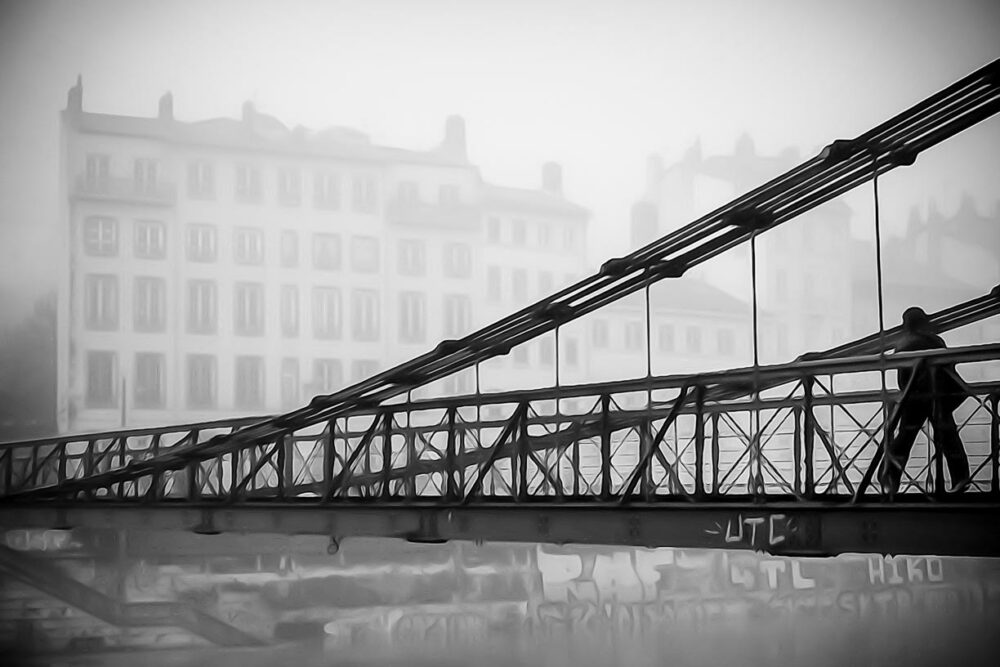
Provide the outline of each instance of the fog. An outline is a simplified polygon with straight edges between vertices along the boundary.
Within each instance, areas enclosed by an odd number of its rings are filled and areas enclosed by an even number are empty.
[[[236,419],[289,412],[537,302],[811,158],[835,139],[854,138],[1000,56],[1000,4],[987,1],[520,1],[44,1],[0,0],[0,441],[213,422],[236,428]],[[990,559],[860,555],[798,559],[731,550],[454,542],[438,547],[346,536],[342,545],[291,533],[196,536],[190,531],[7,524],[0,547],[0,648],[26,664],[491,664],[933,664],[981,659],[998,648],[986,629],[1000,617],[1000,572]],[[744,245],[450,377],[400,394],[409,399],[525,390],[785,363],[895,326],[910,305],[932,313],[989,293],[1000,281],[1000,118],[991,117],[878,179],[878,200],[867,182]],[[991,484],[988,389],[955,412],[982,491]],[[1000,316],[942,333],[950,347],[998,342]],[[909,471],[913,489],[931,484],[930,435],[921,435]],[[871,422],[838,423],[829,409],[830,436],[846,455]],[[968,383],[1000,381],[996,358],[958,366]],[[291,451],[295,470],[318,474],[311,431]],[[142,430],[130,457],[150,457],[161,437]],[[644,390],[616,396],[623,410],[662,399]],[[594,399],[555,399],[555,411],[579,416]],[[857,373],[837,388],[876,389],[879,377]],[[475,409],[475,418],[508,418],[500,404]],[[416,407],[405,428],[441,419]],[[3,489],[10,488],[17,448],[10,445]],[[163,493],[182,501],[180,476]],[[875,204],[883,253],[875,255]]]

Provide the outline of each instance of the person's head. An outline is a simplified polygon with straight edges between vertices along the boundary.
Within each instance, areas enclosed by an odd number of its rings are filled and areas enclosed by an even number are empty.
[[[905,330],[912,331],[934,331],[934,326],[930,319],[924,310],[919,307],[910,307],[903,312],[902,319],[902,325]]]

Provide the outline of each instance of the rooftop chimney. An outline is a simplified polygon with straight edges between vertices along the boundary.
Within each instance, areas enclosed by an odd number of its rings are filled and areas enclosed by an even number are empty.
[[[160,97],[158,107],[158,119],[166,121],[171,121],[174,119],[173,110],[173,98],[172,93],[168,91]]]
[[[555,195],[562,195],[562,172],[561,167],[558,163],[552,162],[546,162],[542,168],[542,186],[543,190]]]
[[[452,156],[462,160],[467,160],[466,135],[466,130],[464,118],[458,115],[451,115],[446,120],[444,140],[442,146],[445,152]]]
[[[633,205],[631,212],[631,242],[633,248],[643,247],[660,236],[659,230],[658,209],[654,202],[640,201]]]
[[[69,89],[67,100],[67,111],[74,113],[78,113],[82,112],[82,96],[83,92],[82,81],[82,77],[79,73],[75,85]]]

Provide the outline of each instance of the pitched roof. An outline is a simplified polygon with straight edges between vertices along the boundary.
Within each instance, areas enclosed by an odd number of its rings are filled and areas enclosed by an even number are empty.
[[[327,157],[376,162],[404,162],[448,166],[471,167],[466,159],[443,150],[417,151],[376,145],[369,142],[362,133],[339,128],[334,131],[309,132],[301,128],[290,130],[273,117],[257,113],[252,122],[228,118],[218,118],[195,122],[188,122],[87,112],[75,114],[67,113],[66,117],[79,132],[148,138],[174,143],[304,156]]]

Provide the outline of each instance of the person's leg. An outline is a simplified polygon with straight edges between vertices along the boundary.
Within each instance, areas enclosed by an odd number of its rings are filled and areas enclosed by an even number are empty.
[[[930,416],[931,403],[927,401],[910,399],[902,403],[900,407],[900,419],[896,435],[889,441],[881,475],[884,490],[892,496],[898,491],[902,476],[903,469],[906,465],[911,450],[915,440],[923,424]]]
[[[943,400],[937,408],[938,413],[933,424],[935,445],[946,460],[950,474],[952,487],[957,487],[967,481],[969,477],[969,463],[953,414],[945,408]]]

